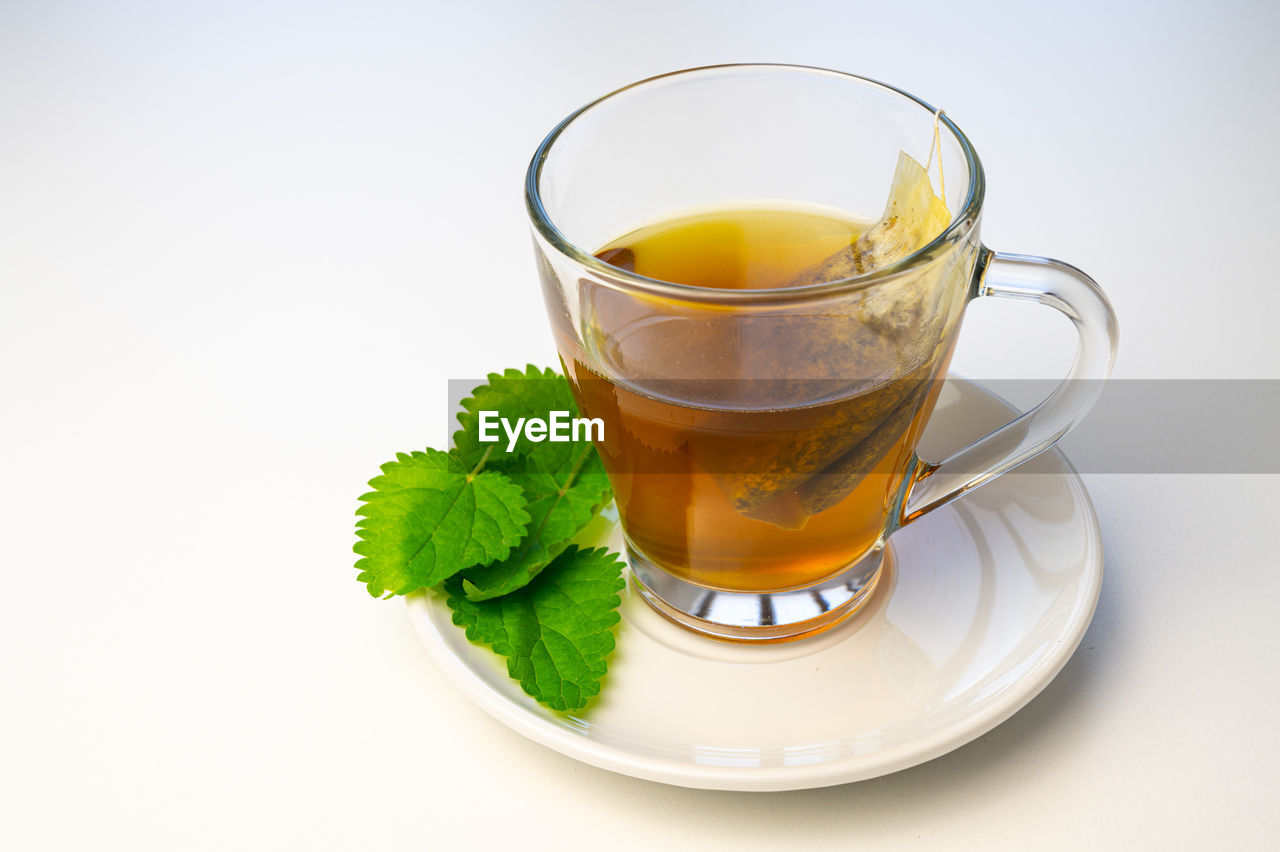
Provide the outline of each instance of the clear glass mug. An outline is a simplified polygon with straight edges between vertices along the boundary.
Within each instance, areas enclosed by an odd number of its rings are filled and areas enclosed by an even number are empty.
[[[545,302],[561,360],[583,415],[605,421],[604,440],[596,442],[614,488],[634,581],[645,600],[675,622],[718,639],[776,642],[821,632],[854,612],[872,593],[882,570],[886,540],[895,530],[1052,446],[1090,409],[1112,367],[1117,343],[1116,318],[1104,294],[1085,273],[1053,259],[993,253],[978,238],[985,183],[981,163],[966,136],[933,106],[890,86],[848,74],[799,66],[725,65],[675,72],[636,83],[586,105],[561,122],[540,145],[527,172],[526,194]],[[608,243],[640,227],[686,211],[799,202],[879,218],[897,152],[940,157],[952,223],[926,246],[885,268],[842,280],[764,290],[731,290],[653,280],[594,256]],[[1037,407],[941,462],[924,462],[914,452],[944,378],[966,304],[979,296],[1044,303],[1069,316],[1080,335],[1068,377]]]

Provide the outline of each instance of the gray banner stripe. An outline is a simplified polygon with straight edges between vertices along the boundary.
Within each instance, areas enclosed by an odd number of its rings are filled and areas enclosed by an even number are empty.
[[[1113,380],[1106,381],[1097,406],[1059,445],[1080,473],[1161,474],[1280,473],[1280,380],[1228,379],[1164,380]],[[796,380],[702,381],[647,381],[645,395],[675,399],[695,397],[710,403],[696,407],[728,413],[736,409],[735,401],[749,400],[748,408],[757,409],[757,400],[768,399],[774,389],[784,389],[787,399],[838,400],[849,394],[850,381]],[[972,380],[1024,411],[1046,397],[1059,382],[1052,380]],[[460,403],[483,379],[449,380],[450,435],[458,426],[452,415],[460,409]],[[670,454],[657,452],[637,462],[637,473],[668,473],[688,470],[685,461],[671,467]],[[752,474],[760,467],[749,458],[717,458],[715,473]],[[606,421],[606,446],[618,424]],[[769,470],[777,471],[778,458],[769,460]]]

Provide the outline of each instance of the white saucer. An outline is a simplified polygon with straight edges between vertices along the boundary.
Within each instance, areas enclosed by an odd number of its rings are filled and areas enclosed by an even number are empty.
[[[453,681],[480,706],[517,731],[578,760],[624,774],[689,787],[756,791],[810,788],[867,779],[928,761],[976,738],[1014,714],[1051,681],[1077,647],[1091,619],[1101,586],[1102,563],[1098,521],[1082,483],[1062,454],[1052,451],[899,531],[891,540],[891,566],[871,601],[848,622],[810,640],[756,647],[727,644],[688,633],[651,611],[631,586],[623,593],[622,618],[601,697],[579,717],[544,710],[507,677],[503,659],[466,639],[439,596],[409,598],[411,618],[430,653]],[[921,446],[922,457],[937,458],[1010,419],[1008,406],[976,385],[949,379]],[[620,532],[601,522],[610,547],[621,551]]]

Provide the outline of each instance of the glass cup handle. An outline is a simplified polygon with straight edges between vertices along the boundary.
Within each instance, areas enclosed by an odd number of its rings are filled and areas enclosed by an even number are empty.
[[[1066,378],[1037,406],[938,463],[922,462],[902,504],[901,523],[905,524],[987,482],[1052,446],[1076,425],[1094,405],[1113,366],[1118,343],[1118,323],[1109,300],[1089,275],[1066,263],[1045,257],[995,253],[984,246],[979,258],[974,297],[994,297],[1049,305],[1069,317],[1080,336],[1075,358]]]

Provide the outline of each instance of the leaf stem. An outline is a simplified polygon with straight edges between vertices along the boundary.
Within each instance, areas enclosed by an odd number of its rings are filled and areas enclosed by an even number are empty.
[[[491,445],[484,450],[485,451],[476,465],[473,469],[467,476],[467,480],[470,481],[480,472],[495,447]]]
[[[588,444],[575,462],[568,475],[565,482],[558,491],[561,497],[568,491],[576,477],[594,449],[592,445]]]

